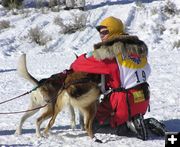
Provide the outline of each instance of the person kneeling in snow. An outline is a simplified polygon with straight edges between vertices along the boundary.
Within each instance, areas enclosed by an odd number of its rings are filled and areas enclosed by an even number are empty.
[[[71,67],[74,71],[89,72],[87,73],[101,74],[101,89],[104,94],[104,98],[102,100],[98,105],[98,107],[95,119],[93,123],[93,129],[95,133],[108,133],[120,135],[131,136],[135,135],[139,138],[146,140],[148,136],[147,128],[157,134],[161,135],[165,135],[165,126],[154,118],[145,119],[143,118],[149,106],[149,101],[150,97],[149,90],[149,84],[146,82],[151,72],[147,57],[148,53],[148,49],[145,43],[136,36],[132,36],[125,33],[124,25],[120,19],[110,16],[102,21],[99,26],[96,27],[100,35],[102,42],[94,45],[94,51],[84,54],[80,56],[72,63]]]
[[[71,69],[58,74],[53,76],[56,76],[60,75],[65,81],[66,75],[74,71],[84,72],[97,74],[101,74],[101,90],[104,97],[98,105],[97,110],[96,116],[93,123],[93,129],[94,133],[109,133],[118,135],[123,136],[136,136],[143,140],[147,140],[148,136],[148,130],[160,136],[164,136],[166,130],[164,124],[153,118],[144,119],[144,116],[149,106],[149,101],[150,97],[149,86],[147,80],[151,72],[147,57],[148,53],[148,49],[145,43],[136,36],[132,36],[125,33],[124,26],[121,20],[117,18],[111,16],[104,19],[96,28],[100,35],[102,42],[98,43],[94,45],[94,51],[82,55],[77,58],[71,65]]]

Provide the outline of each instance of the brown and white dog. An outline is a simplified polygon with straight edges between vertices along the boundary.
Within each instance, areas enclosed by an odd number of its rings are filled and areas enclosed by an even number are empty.
[[[43,106],[47,104],[46,106],[42,108],[43,112],[37,119],[36,124],[36,134],[38,137],[42,136],[40,132],[40,126],[45,119],[51,118],[51,119],[47,127],[45,128],[44,133],[48,133],[49,130],[53,125],[57,115],[62,109],[65,106],[69,106],[72,117],[71,120],[71,127],[75,128],[75,115],[73,107],[77,107],[80,110],[84,117],[85,128],[89,136],[92,138],[95,136],[92,130],[92,123],[95,116],[97,103],[97,99],[100,94],[100,90],[98,86],[100,79],[98,75],[91,74],[79,72],[73,72],[69,73],[66,77],[61,76],[61,74],[54,75],[49,78],[38,81],[28,72],[26,64],[26,56],[24,53],[20,58],[18,64],[18,71],[20,75],[29,81],[36,86],[40,86],[36,90],[32,92],[31,97],[31,102],[28,109],[32,110],[38,107]],[[40,110],[38,108],[37,110],[29,111],[25,113],[22,117],[18,126],[15,133],[20,135],[22,131],[22,126],[26,119],[34,114]]]
[[[26,64],[26,55],[24,54],[22,54],[19,59],[17,69],[19,74],[24,78],[30,82],[35,86],[40,87],[31,93],[31,99],[30,103],[28,107],[28,110],[33,110],[31,111],[27,111],[21,118],[20,122],[16,130],[15,134],[18,135],[22,133],[22,127],[24,123],[26,120],[27,119],[39,111],[41,109],[37,109],[36,108],[46,105],[46,106],[42,108],[42,112],[36,121],[36,133],[37,137],[41,137],[42,136],[40,132],[40,126],[43,121],[53,116],[53,111],[57,96],[57,94],[59,90],[62,86],[63,82],[61,81],[65,80],[65,77],[55,76],[51,77],[47,79],[43,79],[39,81],[37,80],[28,72]],[[73,108],[70,105],[71,119],[71,128],[75,128],[75,116]],[[32,109],[36,109],[37,110],[35,110]]]
[[[77,107],[80,111],[84,118],[84,127],[88,134],[91,138],[94,138],[94,134],[92,130],[92,123],[94,119],[96,111],[96,108],[98,100],[97,98],[100,96],[100,89],[98,86],[99,81],[100,83],[100,79],[98,75],[85,73],[79,72],[73,72],[67,76],[66,81],[65,79],[64,89],[60,90],[58,93],[58,95],[56,103],[54,108],[54,112],[53,116],[50,121],[48,125],[45,129],[45,133],[48,133],[49,130],[52,126],[53,125],[57,115],[67,103],[74,107]]]

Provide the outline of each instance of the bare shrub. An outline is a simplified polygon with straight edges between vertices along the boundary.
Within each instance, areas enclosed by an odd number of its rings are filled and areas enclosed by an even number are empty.
[[[59,1],[57,0],[49,0],[48,6],[51,8],[58,5],[59,3]]]
[[[54,24],[58,25],[58,27],[59,25],[61,29],[60,33],[65,34],[70,34],[75,32],[75,30],[73,26],[74,25],[68,24],[68,25],[64,23],[63,19],[59,17],[55,17],[54,20]]]
[[[51,11],[56,12],[60,11],[59,10],[59,0],[49,0],[48,4],[48,8],[52,9],[51,10]]]
[[[2,5],[5,7],[7,7],[11,9],[16,8],[18,8],[22,6],[22,4],[23,0],[2,0]]]
[[[74,33],[79,30],[81,31],[85,29],[87,20],[87,16],[84,14],[80,14],[82,15],[77,16],[73,14],[71,15],[73,15],[73,19],[71,23],[66,24],[63,20],[63,19],[59,17],[55,17],[54,19],[54,23],[57,25],[59,25],[61,29],[60,33],[65,34],[70,34]]]
[[[29,31],[28,35],[31,41],[36,43],[42,46],[45,45],[46,45],[47,42],[51,40],[51,37],[46,35],[43,31],[42,32],[38,26],[34,27],[36,28],[31,28]]]
[[[178,40],[173,43],[173,48],[180,48],[180,40]]]
[[[162,11],[168,15],[172,15],[173,16],[178,13],[178,12],[177,8],[175,4],[169,0],[167,0],[166,3],[166,4],[163,9]]]
[[[144,8],[146,6],[143,5],[142,0],[135,0],[135,3],[137,7]]]
[[[158,12],[158,11],[157,7],[152,7],[151,12],[152,15],[156,15]]]
[[[179,33],[179,29],[178,28],[174,28],[174,32],[177,36]]]
[[[60,11],[60,7],[58,6],[53,6],[55,7],[51,7],[51,11],[54,12],[59,12]]]
[[[165,30],[166,32],[166,29],[164,25],[162,24],[157,24],[157,26],[156,26],[158,31],[161,36]]]
[[[55,24],[59,26],[60,26],[61,30],[60,29],[60,33],[64,34],[68,34],[71,33],[69,32],[74,33],[72,26],[68,25],[65,24],[62,18],[61,18],[57,16],[57,17],[54,18],[54,24]]]
[[[57,16],[54,18],[54,22],[53,20],[54,24],[55,24],[59,26],[60,26],[64,25],[63,20],[63,19]]]
[[[1,20],[3,21],[0,21],[0,30],[2,30],[10,27],[10,21],[5,20]]]
[[[78,29],[79,28],[81,30],[83,30],[86,26],[87,20],[87,16],[84,14],[80,14],[82,15],[77,16],[74,14],[73,13],[74,21],[74,22]]]
[[[31,15],[31,10],[27,9],[22,9],[22,12],[21,13],[23,18],[25,18]]]

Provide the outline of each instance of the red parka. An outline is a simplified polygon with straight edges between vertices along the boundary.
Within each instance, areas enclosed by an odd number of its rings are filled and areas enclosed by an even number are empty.
[[[103,124],[106,120],[110,121],[111,127],[115,127],[124,123],[128,121],[129,117],[129,110],[131,111],[130,116],[131,114],[130,118],[140,113],[145,114],[146,111],[149,104],[149,98],[145,98],[147,99],[139,102],[135,102],[133,94],[133,92],[138,92],[137,85],[136,88],[132,88],[126,91],[117,92],[113,92],[98,105],[98,111],[97,109],[96,119],[100,122],[98,123]],[[91,73],[100,74],[104,74],[105,76],[106,86],[105,84],[106,90],[110,88],[113,89],[120,88],[121,86],[120,72],[116,58],[112,58],[106,57],[101,60],[98,59],[93,56],[87,58],[85,53],[84,54],[80,56],[72,63],[71,67],[74,71],[78,71]],[[130,108],[128,107],[127,100],[127,96],[128,94],[128,99],[130,106]]]

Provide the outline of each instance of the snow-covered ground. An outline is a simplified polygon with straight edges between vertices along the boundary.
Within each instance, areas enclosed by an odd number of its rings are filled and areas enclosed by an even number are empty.
[[[139,36],[139,38],[146,42],[149,48],[149,59],[152,69],[152,73],[149,80],[151,91],[151,112],[147,112],[146,117],[154,117],[165,123],[169,131],[180,132],[180,57],[180,0],[173,0],[175,7],[170,8],[177,11],[173,16],[165,9],[168,5],[166,0],[146,0],[146,2],[137,5],[131,0],[97,0],[86,0],[88,10],[84,12],[77,10],[54,12],[48,11],[42,14],[42,10],[29,9],[25,9],[23,14],[14,15],[0,6],[0,21],[5,20],[10,22],[10,28],[0,30],[0,102],[4,101],[31,90],[34,87],[28,82],[23,79],[17,74],[16,69],[18,57],[23,53],[27,53],[27,60],[28,68],[32,75],[38,79],[44,78],[68,68],[75,58],[74,52],[79,55],[93,49],[93,44],[100,41],[98,33],[94,27],[103,19],[108,16],[114,16],[120,18],[126,25],[126,29],[128,33]],[[78,127],[73,132],[70,128],[69,112],[64,110],[57,118],[52,130],[52,134],[47,138],[37,138],[35,135],[35,120],[38,114],[28,119],[24,125],[23,134],[15,137],[14,132],[22,114],[0,114],[0,146],[27,146],[52,147],[56,146],[63,147],[94,147],[98,146],[107,147],[143,147],[147,146],[162,147],[166,146],[164,138],[155,137],[151,138],[147,141],[143,141],[136,138],[131,138],[123,137],[107,134],[95,134],[105,143],[99,144],[94,142],[82,131]],[[53,22],[55,18],[60,17],[69,23],[71,22],[74,15],[87,15],[87,26],[84,30],[69,34],[64,35],[60,33],[61,28]],[[29,94],[16,100],[0,105],[0,113],[12,112],[17,111],[26,110],[29,102]],[[28,31],[37,26],[51,38],[45,46],[40,46],[29,39],[28,35]],[[45,127],[46,123],[41,126]]]

